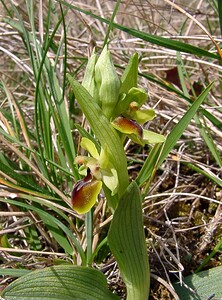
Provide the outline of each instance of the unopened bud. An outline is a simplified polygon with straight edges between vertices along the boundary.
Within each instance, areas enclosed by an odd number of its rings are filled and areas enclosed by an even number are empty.
[[[85,73],[84,76],[82,83],[83,87],[89,92],[92,97],[94,97],[95,91],[95,66],[98,58],[96,54],[93,52],[92,56],[89,58],[88,63],[86,67]]]
[[[119,98],[120,82],[113,63],[111,57],[110,53],[107,47],[108,46],[105,46],[96,64],[95,69],[95,79],[98,90],[99,102],[103,111],[103,112],[109,120],[113,115],[113,112],[117,103]]]

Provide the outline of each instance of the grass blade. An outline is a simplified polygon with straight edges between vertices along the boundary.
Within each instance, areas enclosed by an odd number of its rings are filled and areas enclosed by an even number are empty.
[[[118,24],[116,23],[112,23],[112,26],[131,35],[141,39],[168,49],[171,49],[177,51],[188,53],[199,56],[204,56],[214,58],[218,60],[219,56],[213,53],[207,51],[201,48],[185,43],[158,36],[153,35],[131,28],[126,27]],[[90,16],[104,23],[109,24],[111,24],[109,20],[101,17],[91,12],[70,4],[65,1],[59,1],[63,4],[78,11]]]
[[[40,208],[35,207],[34,205],[30,205],[25,203],[23,203],[20,201],[13,200],[9,199],[4,199],[0,198],[0,202],[2,202],[10,204],[27,209],[28,210],[36,212],[38,214],[46,220],[47,220],[48,224],[54,224],[59,227],[59,229],[63,231],[65,234],[75,246],[81,257],[82,261],[82,265],[86,265],[86,258],[83,250],[79,242],[75,237],[73,234],[66,225],[65,225],[59,220],[53,216],[46,212]]]
[[[217,0],[218,4],[218,9],[219,21],[221,34],[222,37],[222,1],[221,0]]]

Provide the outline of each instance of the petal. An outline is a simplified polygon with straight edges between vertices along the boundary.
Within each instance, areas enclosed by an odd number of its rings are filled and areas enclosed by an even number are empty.
[[[133,102],[137,102],[139,107],[141,107],[146,101],[148,97],[148,96],[144,89],[140,88],[139,88],[134,87],[130,89],[128,93],[128,97],[131,99],[130,103]]]
[[[110,156],[106,145],[105,147],[101,149],[100,155],[99,162],[101,169],[110,169],[111,167],[110,160]]]
[[[96,158],[97,159],[99,158],[99,154],[94,143],[90,140],[87,138],[83,137],[81,141],[81,147],[88,151],[92,157]]]
[[[100,166],[97,159],[91,158],[90,158],[86,166],[89,168],[92,175],[95,179],[99,180],[101,179]]]
[[[130,120],[124,117],[120,116],[113,120],[112,124],[114,128],[123,133],[128,134],[134,134],[139,137],[137,138],[142,138],[143,133],[143,129],[142,128],[138,123],[133,120]]]
[[[82,214],[86,213],[92,208],[96,201],[102,187],[102,182],[98,180],[89,179],[91,180],[86,181],[86,179],[82,180],[78,181],[75,185],[73,189],[71,200],[72,208],[80,214]]]
[[[105,185],[112,191],[112,196],[116,194],[118,190],[119,181],[118,180],[118,175],[115,169],[113,168],[109,170],[105,169],[101,170],[102,176],[102,180]]]
[[[88,161],[89,157],[85,156],[76,156],[75,160],[73,161],[77,164],[83,165],[87,165],[86,164]]]

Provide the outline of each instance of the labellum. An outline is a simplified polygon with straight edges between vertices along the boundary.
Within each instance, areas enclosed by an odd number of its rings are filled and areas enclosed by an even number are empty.
[[[83,179],[78,181],[74,186],[72,193],[71,200],[72,207],[77,213],[82,214],[86,213],[94,206],[98,196],[102,187],[102,182],[93,178],[90,173]]]

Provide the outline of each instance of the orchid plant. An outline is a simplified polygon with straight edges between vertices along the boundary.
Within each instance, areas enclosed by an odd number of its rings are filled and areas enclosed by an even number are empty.
[[[68,74],[67,76],[76,98],[91,128],[93,136],[81,130],[82,138],[80,145],[86,154],[75,157],[75,162],[79,167],[79,174],[83,177],[74,185],[71,202],[73,209],[80,214],[87,214],[95,204],[102,189],[108,201],[108,205],[113,213],[113,217],[108,236],[109,247],[117,262],[127,289],[127,299],[147,299],[149,294],[149,282],[150,278],[148,258],[143,228],[142,201],[141,193],[138,186],[134,181],[130,183],[127,167],[127,160],[124,148],[127,138],[133,142],[143,146],[148,143],[153,144],[163,143],[166,139],[162,135],[146,130],[141,126],[155,117],[155,111],[151,108],[147,109],[143,107],[148,98],[146,91],[137,86],[138,68],[138,54],[136,53],[132,56],[121,78],[119,78],[115,69],[107,44],[99,56],[94,51],[88,62],[83,80],[81,84]]]
[[[79,172],[84,178],[75,184],[72,195],[72,207],[79,213],[85,213],[89,211],[95,203],[102,187],[102,185],[109,189],[113,198],[117,193],[120,196],[129,183],[126,164],[119,166],[115,161],[120,160],[127,161],[123,149],[124,143],[127,137],[139,145],[162,143],[165,139],[162,135],[146,130],[141,126],[146,122],[152,120],[155,116],[155,112],[152,108],[144,110],[143,105],[147,100],[148,96],[145,90],[137,87],[138,60],[138,55],[134,54],[131,58],[127,67],[121,79],[118,76],[113,63],[107,46],[105,46],[99,57],[94,51],[88,62],[81,87],[72,77],[68,77],[73,88],[76,98],[93,130],[101,145],[99,153],[94,142],[86,137],[82,137],[81,147],[87,151],[90,156],[77,156],[74,162],[80,165]],[[119,146],[122,150],[113,150],[114,144],[111,140],[110,131],[114,134]],[[127,183],[120,182],[121,172],[120,167],[125,169],[124,176]],[[99,123],[102,125],[97,127],[94,123]],[[97,120],[102,118],[101,123]],[[118,201],[113,206],[114,209]]]

